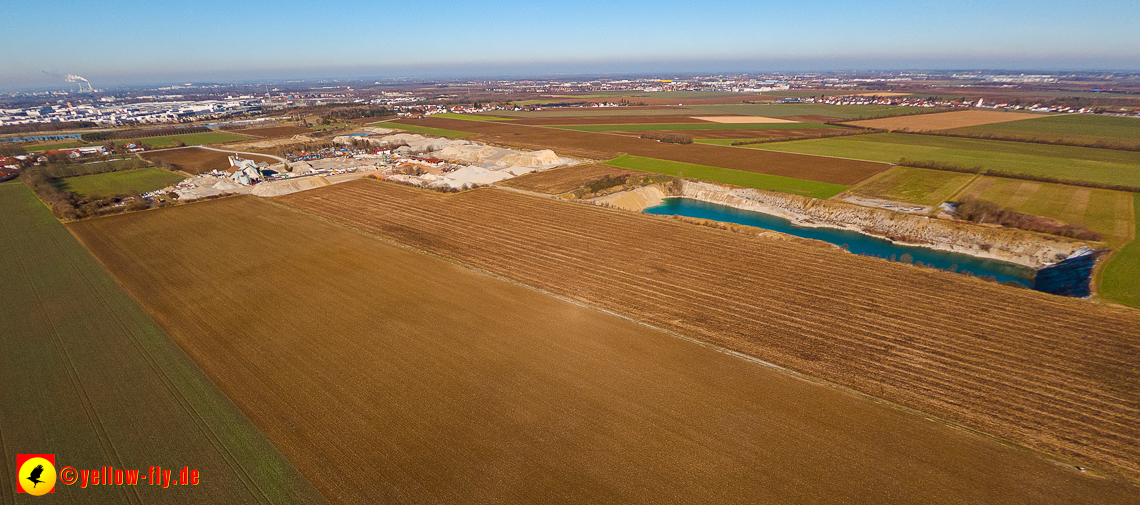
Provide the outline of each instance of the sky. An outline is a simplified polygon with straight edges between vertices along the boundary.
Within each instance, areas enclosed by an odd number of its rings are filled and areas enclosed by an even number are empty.
[[[67,86],[65,74],[81,74],[97,87],[185,82],[331,78],[476,77],[576,74],[761,72],[778,71],[936,69],[1088,70],[1140,70],[1140,1],[1110,0],[1085,2],[948,0],[936,2],[810,0],[773,2],[708,0],[600,1],[551,2],[512,0],[456,1],[451,0],[306,2],[251,0],[143,1],[6,0],[7,25],[0,32],[0,90]]]

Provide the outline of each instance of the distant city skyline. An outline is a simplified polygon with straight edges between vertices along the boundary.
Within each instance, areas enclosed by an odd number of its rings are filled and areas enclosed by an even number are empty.
[[[929,9],[898,1],[852,2],[813,0],[798,3],[645,1],[552,3],[505,0],[492,4],[431,0],[425,2],[331,6],[258,0],[242,2],[145,3],[135,0],[112,4],[63,0],[51,3],[21,2],[9,5],[11,23],[0,36],[0,90],[67,86],[66,74],[83,75],[99,87],[179,82],[334,78],[437,77],[639,73],[685,73],[899,69],[1140,70],[1140,6],[1135,2],[1112,0],[1076,6],[1054,0],[993,3],[953,0]]]

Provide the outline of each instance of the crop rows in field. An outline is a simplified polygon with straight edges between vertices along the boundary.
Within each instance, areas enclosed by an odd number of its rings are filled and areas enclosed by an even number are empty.
[[[864,182],[851,190],[850,192],[865,196],[930,206],[935,206],[951,197],[977,177],[977,175],[902,166],[896,166],[885,172]]]
[[[503,503],[748,502],[815,503],[838,499],[852,503],[877,503],[883,495],[906,496],[924,504],[969,501],[1032,502],[1081,499],[1120,500],[1131,488],[1125,483],[1093,479],[1043,458],[836,389],[803,381],[767,367],[368,236],[332,222],[256,198],[238,197],[78,223],[72,227],[213,379],[331,499],[348,503]]]
[[[1020,113],[980,110],[959,111],[875,119],[853,122],[849,124],[866,128],[893,130],[928,131],[967,127],[1014,121],[1037,119],[1045,116],[1037,114]]]
[[[607,177],[613,177],[631,173],[632,171],[601,164],[583,164],[532,173],[498,182],[498,185],[524,190],[554,195],[560,195],[582,187],[587,182]]]
[[[108,464],[122,470],[137,469],[145,476],[150,465],[161,465],[176,472],[185,465],[201,472],[200,485],[166,490],[143,479],[135,486],[86,487],[56,483],[55,500],[68,503],[325,503],[324,498],[248,420],[82,246],[21,183],[0,184],[0,244],[0,282],[5,294],[0,309],[0,410],[0,469],[7,477],[0,480],[0,502],[20,503],[14,489],[16,469],[10,467],[18,454],[56,454],[57,472],[65,466],[94,470]]]
[[[377,182],[363,181],[281,198],[290,205],[547,290],[947,418],[1045,451],[1063,454],[1136,476],[1130,462],[1140,457],[1140,430],[1134,421],[1140,413],[1140,373],[1134,365],[1140,354],[1136,330],[1140,317],[1135,311],[1101,307],[1082,300],[1065,299],[940,272],[850,255],[828,249],[749,238],[665,219],[543,199],[491,189],[447,196]]]
[[[898,162],[903,158],[919,161],[932,161],[957,164],[966,167],[980,166],[985,169],[1107,184],[1140,186],[1140,152],[1135,152],[1057,145],[1049,145],[993,140],[945,137],[899,133],[885,133],[813,140],[748,145],[744,147],[782,152],[888,162]]]

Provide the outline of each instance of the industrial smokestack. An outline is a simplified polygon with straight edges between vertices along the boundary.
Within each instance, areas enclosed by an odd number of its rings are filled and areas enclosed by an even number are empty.
[[[90,81],[85,78],[84,77],[72,74],[68,74],[66,77],[66,82],[74,82],[79,83],[79,91],[83,91],[83,83],[87,84],[88,91],[93,91]]]

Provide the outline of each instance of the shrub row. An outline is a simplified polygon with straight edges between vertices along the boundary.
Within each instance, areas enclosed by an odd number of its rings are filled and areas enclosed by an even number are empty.
[[[1102,239],[1102,235],[1083,227],[1062,223],[1058,221],[1044,217],[1018,213],[1006,208],[1001,208],[998,204],[986,200],[967,198],[960,202],[954,214],[957,218],[978,223],[990,223],[1008,227],[1063,236],[1081,240],[1098,241]]]
[[[80,122],[61,122],[8,125],[0,126],[0,134],[47,132],[96,127],[99,124],[92,122],[82,121]]]
[[[650,131],[642,134],[640,138],[651,139],[657,140],[661,142],[680,144],[690,144],[693,142],[693,138],[688,135],[673,133],[663,133]]]

